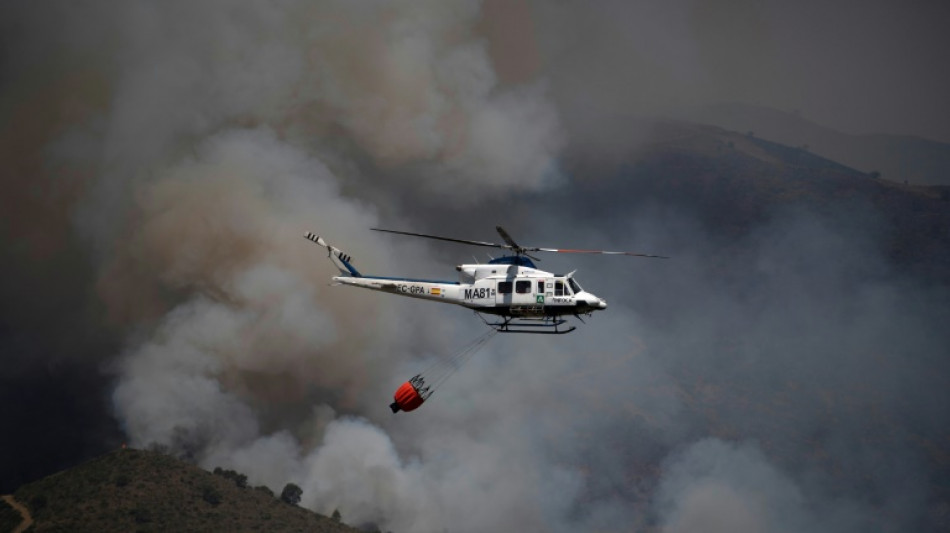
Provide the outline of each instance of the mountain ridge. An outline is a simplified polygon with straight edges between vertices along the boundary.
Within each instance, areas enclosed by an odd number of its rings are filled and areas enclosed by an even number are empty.
[[[22,486],[13,493],[17,501],[28,507],[35,521],[31,531],[107,532],[112,531],[205,531],[217,530],[312,531],[327,533],[347,533],[359,531],[338,521],[281,500],[269,488],[243,486],[232,477],[217,475],[163,453],[132,449],[120,449]]]
[[[734,103],[726,103],[687,108],[672,114],[675,118],[713,125],[741,133],[747,133],[793,147],[805,147],[814,152],[866,173],[877,173],[893,181],[924,185],[950,185],[950,144],[913,135],[885,134],[855,134],[842,132],[807,119],[796,113],[782,111],[762,106]]]

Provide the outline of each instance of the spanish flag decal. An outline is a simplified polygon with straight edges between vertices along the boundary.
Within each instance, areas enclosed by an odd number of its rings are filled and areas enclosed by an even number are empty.
[[[433,295],[440,295],[441,293],[441,289],[439,288],[433,288],[430,290],[430,294]]]

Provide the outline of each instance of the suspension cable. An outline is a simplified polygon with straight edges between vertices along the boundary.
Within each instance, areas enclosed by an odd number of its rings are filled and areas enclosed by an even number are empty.
[[[499,332],[494,329],[490,329],[463,347],[458,351],[446,359],[438,361],[427,368],[412,378],[410,382],[417,386],[420,396],[426,399],[453,374],[461,368],[472,356],[483,348],[486,343]]]

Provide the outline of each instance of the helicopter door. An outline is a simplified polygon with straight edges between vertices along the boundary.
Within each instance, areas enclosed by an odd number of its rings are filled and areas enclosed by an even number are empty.
[[[544,291],[545,285],[543,280],[533,279],[516,278],[497,282],[496,291],[496,306],[509,306],[514,314],[533,314],[542,310],[545,302]]]
[[[496,305],[501,306],[511,306],[514,289],[514,280],[498,281],[497,283],[496,290]]]
[[[514,282],[514,293],[512,296],[512,305],[519,305],[523,306],[528,305],[534,305],[537,303],[535,290],[536,280],[530,279],[516,279]]]

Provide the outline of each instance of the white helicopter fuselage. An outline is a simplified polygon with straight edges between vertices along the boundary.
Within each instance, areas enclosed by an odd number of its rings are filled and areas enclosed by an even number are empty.
[[[305,232],[305,238],[327,249],[329,257],[341,274],[332,278],[336,284],[354,286],[408,297],[458,305],[483,313],[501,316],[501,320],[485,323],[498,331],[514,333],[545,333],[562,334],[570,332],[577,328],[558,329],[568,321],[563,316],[587,314],[608,308],[606,301],[582,289],[573,277],[573,273],[558,275],[537,269],[530,254],[536,252],[613,255],[660,258],[666,256],[620,251],[527,247],[517,244],[501,226],[495,227],[505,244],[377,228],[370,228],[376,231],[484,247],[505,249],[515,254],[492,259],[488,264],[465,264],[457,266],[460,281],[446,281],[362,275],[350,262],[352,258],[313,233]]]
[[[359,275],[342,275],[331,278],[337,283],[409,297],[459,305],[483,313],[507,316],[536,317],[584,314],[607,308],[606,301],[582,289],[573,278],[573,273],[566,275],[557,275],[534,268],[516,264],[490,263],[460,265],[455,268],[459,273],[459,282]],[[524,258],[506,257],[500,259],[515,260]]]

